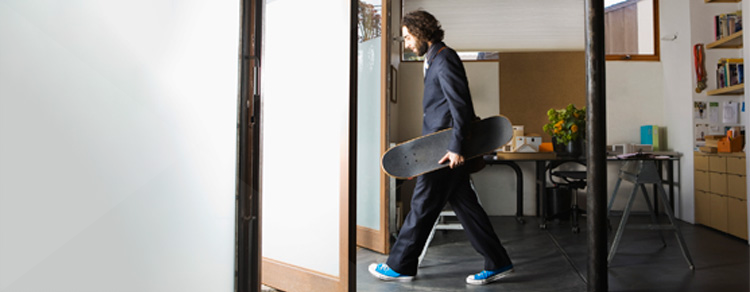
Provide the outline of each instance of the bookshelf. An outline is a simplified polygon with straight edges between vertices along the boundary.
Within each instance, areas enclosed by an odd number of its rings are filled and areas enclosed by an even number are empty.
[[[739,26],[740,20],[738,20],[739,11],[735,14],[721,14],[721,20],[717,14],[714,25],[716,29],[715,33],[719,39],[706,45],[705,49],[743,49],[743,32],[740,27],[738,32],[731,32],[735,30],[735,19]],[[709,96],[717,96],[744,95],[744,79],[742,74],[739,74],[739,80],[740,84],[735,84],[736,80],[730,83],[729,79],[726,80],[726,85],[722,84],[719,88],[705,92]],[[730,78],[730,72],[735,72],[743,67],[735,68],[727,66],[721,78]],[[705,0],[705,3],[738,3],[742,0]],[[716,79],[720,81],[719,73],[717,73]]]
[[[739,48],[743,48],[743,31],[739,31],[721,39],[706,45],[706,49],[714,49],[729,48],[734,49]]]
[[[740,84],[713,90],[707,91],[706,94],[710,96],[731,95],[740,95],[744,94],[744,83]]]
[[[721,148],[706,139],[705,144],[694,155],[694,200],[696,224],[701,224],[745,240],[748,240],[747,199],[746,161],[744,152],[718,153],[707,153],[705,148],[711,148],[715,151]],[[708,104],[717,104],[722,106],[736,102],[740,103],[744,101],[744,67],[742,55],[743,43],[743,31],[738,26],[741,22],[741,12],[737,11],[714,15],[714,36],[719,39],[705,45],[705,49],[718,49],[722,52],[713,54],[712,58],[718,62],[709,61],[705,63],[716,65],[708,67],[716,70],[711,76],[715,78],[717,89],[705,91],[709,99],[694,96],[694,104],[703,103],[703,108]],[[719,127],[725,131],[732,124],[726,121],[722,123],[710,122],[707,118],[693,119],[697,130],[699,125],[703,127]],[[705,0],[705,3],[740,3],[742,0]],[[712,130],[706,130],[709,135],[719,134]],[[719,138],[710,140],[715,142]],[[700,105],[694,108],[701,109]],[[696,130],[696,136],[700,133]]]

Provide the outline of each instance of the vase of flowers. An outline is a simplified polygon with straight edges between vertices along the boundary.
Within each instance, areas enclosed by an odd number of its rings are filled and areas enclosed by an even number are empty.
[[[543,126],[543,130],[552,137],[553,144],[555,151],[559,156],[574,157],[579,157],[583,151],[583,140],[585,136],[584,131],[585,127],[586,111],[585,107],[578,109],[573,104],[569,104],[566,108],[560,109],[550,109],[547,113],[549,122]]]

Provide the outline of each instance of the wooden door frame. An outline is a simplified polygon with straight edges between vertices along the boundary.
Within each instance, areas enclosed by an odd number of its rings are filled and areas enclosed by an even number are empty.
[[[380,120],[380,150],[381,156],[388,148],[388,104],[390,93],[390,78],[396,78],[396,76],[391,76],[390,69],[390,42],[391,38],[390,23],[390,0],[383,0],[381,12],[381,79],[380,86],[381,90],[380,103],[381,107]],[[367,227],[356,225],[356,241],[358,246],[364,247],[384,254],[388,254],[390,250],[390,242],[389,238],[390,234],[389,225],[389,179],[385,173],[380,171],[380,200],[379,204],[380,212],[379,229],[375,230]]]

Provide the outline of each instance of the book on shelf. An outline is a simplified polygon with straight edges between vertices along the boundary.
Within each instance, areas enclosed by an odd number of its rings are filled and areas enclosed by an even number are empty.
[[[721,58],[717,63],[716,77],[716,81],[717,89],[736,85],[744,83],[744,67],[743,58]]]
[[[742,18],[741,11],[736,11],[738,12],[715,15],[714,20],[714,26],[715,40],[719,40],[729,36],[742,30]]]

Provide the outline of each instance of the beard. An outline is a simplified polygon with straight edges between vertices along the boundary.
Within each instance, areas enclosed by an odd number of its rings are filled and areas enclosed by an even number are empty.
[[[416,54],[421,57],[422,55],[423,57],[429,48],[428,43],[424,41],[417,41],[416,46]]]

